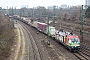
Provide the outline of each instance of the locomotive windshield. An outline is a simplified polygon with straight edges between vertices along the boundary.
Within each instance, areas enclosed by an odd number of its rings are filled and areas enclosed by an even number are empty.
[[[75,43],[73,42],[79,42],[79,39],[77,38],[72,38],[71,41],[71,42]]]

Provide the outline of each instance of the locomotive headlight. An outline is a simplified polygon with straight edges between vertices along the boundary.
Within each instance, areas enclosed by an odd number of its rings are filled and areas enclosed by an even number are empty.
[[[71,40],[69,40],[70,47],[72,45]]]
[[[71,40],[69,40],[69,43],[71,43]]]

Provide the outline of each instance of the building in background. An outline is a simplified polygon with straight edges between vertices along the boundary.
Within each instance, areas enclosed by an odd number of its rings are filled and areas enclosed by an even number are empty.
[[[59,7],[54,5],[52,6],[48,6],[48,9],[54,9],[54,7],[57,8]]]
[[[61,7],[62,8],[66,8],[69,7],[65,4],[62,4]]]
[[[28,8],[28,5],[22,5],[21,8]]]
[[[90,0],[86,0],[86,5],[89,5],[90,7]]]

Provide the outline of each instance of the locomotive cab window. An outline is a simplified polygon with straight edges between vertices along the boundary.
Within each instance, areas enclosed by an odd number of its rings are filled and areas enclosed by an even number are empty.
[[[71,42],[75,43],[73,42],[79,42],[79,39],[77,38],[72,38],[71,41]]]

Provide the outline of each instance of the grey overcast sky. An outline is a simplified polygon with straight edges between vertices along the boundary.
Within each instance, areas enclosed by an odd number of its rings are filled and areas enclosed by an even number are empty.
[[[56,5],[59,6],[63,4],[71,5],[75,5],[73,6],[78,5],[85,5],[85,0],[0,0],[0,6],[4,8],[6,8],[6,6],[10,6],[8,7],[15,6],[13,7],[17,6],[17,8],[19,8],[23,5],[28,5],[28,7],[32,7],[31,8],[33,7],[40,6],[46,6],[44,7]]]

